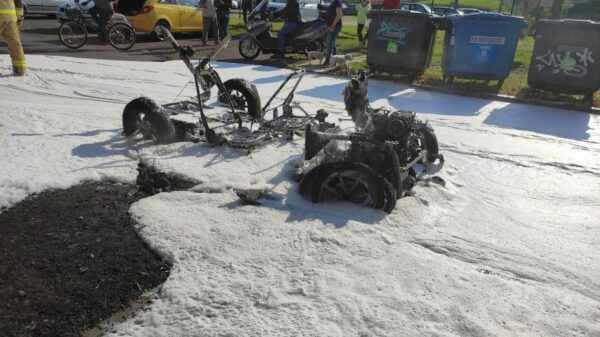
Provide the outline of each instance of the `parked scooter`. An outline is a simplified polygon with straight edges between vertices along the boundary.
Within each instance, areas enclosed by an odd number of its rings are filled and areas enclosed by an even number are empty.
[[[268,0],[262,0],[249,15],[247,19],[247,27],[248,33],[241,37],[239,43],[239,51],[242,56],[247,59],[253,59],[257,57],[261,51],[266,54],[271,54],[278,51],[278,37],[271,34],[272,25],[268,18],[268,14],[263,11]],[[286,53],[305,53],[309,51],[324,51],[327,33],[325,21],[318,19],[313,21],[303,22],[292,32],[286,36]]]

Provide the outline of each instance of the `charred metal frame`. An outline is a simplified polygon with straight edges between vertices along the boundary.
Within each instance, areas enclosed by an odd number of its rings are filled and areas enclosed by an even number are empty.
[[[260,111],[260,115],[258,119],[259,130],[253,131],[248,144],[229,142],[225,134],[220,134],[213,130],[237,123],[238,130],[242,129],[243,119],[241,111],[237,110],[229,93],[219,75],[210,65],[210,60],[225,47],[231,38],[227,36],[210,54],[200,60],[199,64],[195,67],[190,59],[194,54],[194,50],[190,47],[182,47],[165,27],[157,26],[156,33],[160,36],[169,41],[179,56],[193,75],[195,84],[197,103],[191,100],[166,104],[162,106],[172,115],[191,112],[181,109],[182,105],[197,108],[200,116],[197,124],[186,123],[189,129],[202,127],[205,139],[209,144],[218,145],[227,145],[237,147],[251,148],[261,145],[251,143],[250,139],[275,132],[280,132],[286,134],[288,139],[292,138],[294,133],[298,133],[314,120],[324,121],[326,115],[322,111],[313,117],[297,103],[293,101],[295,92],[304,76],[305,70],[297,70],[287,76]],[[216,122],[218,120],[206,116],[203,104],[210,96],[210,89],[215,84],[224,97],[234,118],[234,122],[222,122],[218,125],[209,126],[209,121]],[[298,77],[291,90],[280,105],[271,107],[274,100],[294,77]],[[293,108],[299,108],[303,113],[302,117],[293,114]],[[271,110],[273,117],[269,121],[264,120],[264,115]],[[198,141],[197,137],[189,135],[189,138]],[[282,110],[283,115],[279,116],[279,106]]]

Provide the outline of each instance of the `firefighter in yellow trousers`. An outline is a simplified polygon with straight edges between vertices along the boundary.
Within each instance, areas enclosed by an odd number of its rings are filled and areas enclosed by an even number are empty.
[[[0,0],[0,40],[1,40],[7,43],[12,61],[13,69],[15,75],[22,76],[26,74],[26,61],[21,42],[20,37],[19,29],[23,21],[23,7],[22,0]]]

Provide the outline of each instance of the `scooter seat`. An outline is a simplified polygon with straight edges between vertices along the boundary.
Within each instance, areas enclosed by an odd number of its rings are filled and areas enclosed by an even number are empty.
[[[311,27],[314,25],[322,24],[324,29],[325,27],[322,21],[318,20],[312,20],[314,21],[300,22],[296,29],[289,34],[288,36],[289,38],[293,38],[298,36],[304,33]]]

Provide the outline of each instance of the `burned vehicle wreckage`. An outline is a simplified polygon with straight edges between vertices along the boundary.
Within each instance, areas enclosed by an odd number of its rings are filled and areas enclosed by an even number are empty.
[[[434,162],[439,161],[438,170],[443,164],[444,158],[439,152],[437,139],[433,130],[428,124],[417,119],[414,112],[370,108],[368,97],[368,77],[363,72],[351,77],[343,92],[345,108],[355,125],[355,132],[342,132],[340,127],[326,121],[328,114],[322,109],[311,115],[292,99],[303,76],[303,71],[295,71],[287,77],[262,108],[256,87],[243,79],[233,79],[223,82],[210,63],[211,58],[225,46],[226,39],[208,56],[201,59],[195,68],[190,59],[193,55],[193,49],[181,47],[166,29],[157,26],[157,33],[168,39],[194,76],[197,98],[161,105],[146,97],[137,98],[127,104],[123,112],[124,136],[131,137],[138,134],[161,143],[167,143],[180,140],[203,142],[213,145],[223,145],[235,148],[252,149],[266,145],[283,136],[289,140],[296,134],[305,136],[304,168],[295,176],[300,182],[300,193],[311,202],[338,201],[348,201],[391,213],[398,199],[411,189],[421,174],[430,173]],[[218,102],[227,107],[227,113],[217,117],[207,116],[204,110],[213,108],[204,104],[210,98],[213,85],[219,89]],[[294,76],[298,78],[281,104],[274,104],[274,100]],[[198,118],[191,122],[176,118],[182,115]],[[301,116],[293,114],[294,108],[303,111]],[[269,119],[265,118],[266,112],[273,112]],[[214,129],[224,130],[218,133]]]
[[[274,141],[281,135],[291,138],[295,133],[303,130],[306,125],[314,121],[324,122],[326,115],[321,112],[312,117],[293,100],[295,91],[303,77],[303,71],[293,72],[287,77],[263,107],[256,87],[244,79],[236,78],[223,82],[215,69],[211,66],[211,59],[226,46],[230,40],[229,36],[222,40],[211,54],[200,59],[199,64],[194,66],[191,59],[195,52],[189,47],[185,48],[180,45],[166,28],[157,25],[156,33],[170,42],[193,75],[196,89],[196,97],[192,99],[161,105],[146,97],[137,98],[128,103],[124,109],[122,117],[125,137],[131,137],[140,134],[159,143],[168,143],[176,141],[185,141],[206,142],[212,145],[225,145],[236,148],[253,149]],[[214,108],[205,104],[211,97],[211,90],[215,85],[218,89],[218,102],[227,108],[227,113],[216,116],[207,116],[205,110]],[[297,80],[283,101],[277,105],[272,103],[294,76]],[[293,115],[294,108],[302,111],[302,115]],[[268,111],[272,113],[272,118],[268,120],[264,118]],[[252,130],[253,125],[258,125],[258,129]],[[217,133],[217,129],[224,131]],[[251,128],[246,127],[249,123]]]
[[[312,125],[307,125],[305,136],[305,160],[311,160],[311,165],[303,172],[300,184],[300,193],[306,198],[314,202],[331,201],[349,201],[390,213],[394,208],[397,200],[413,187],[417,179],[416,165],[421,165],[424,172],[428,171],[432,163],[439,159],[439,163],[443,164],[444,158],[439,152],[437,137],[430,126],[416,118],[416,113],[408,111],[393,111],[371,108],[368,103],[367,90],[367,75],[360,73],[351,79],[343,93],[346,111],[350,114],[356,127],[357,132],[346,134],[331,132],[320,132]]]

